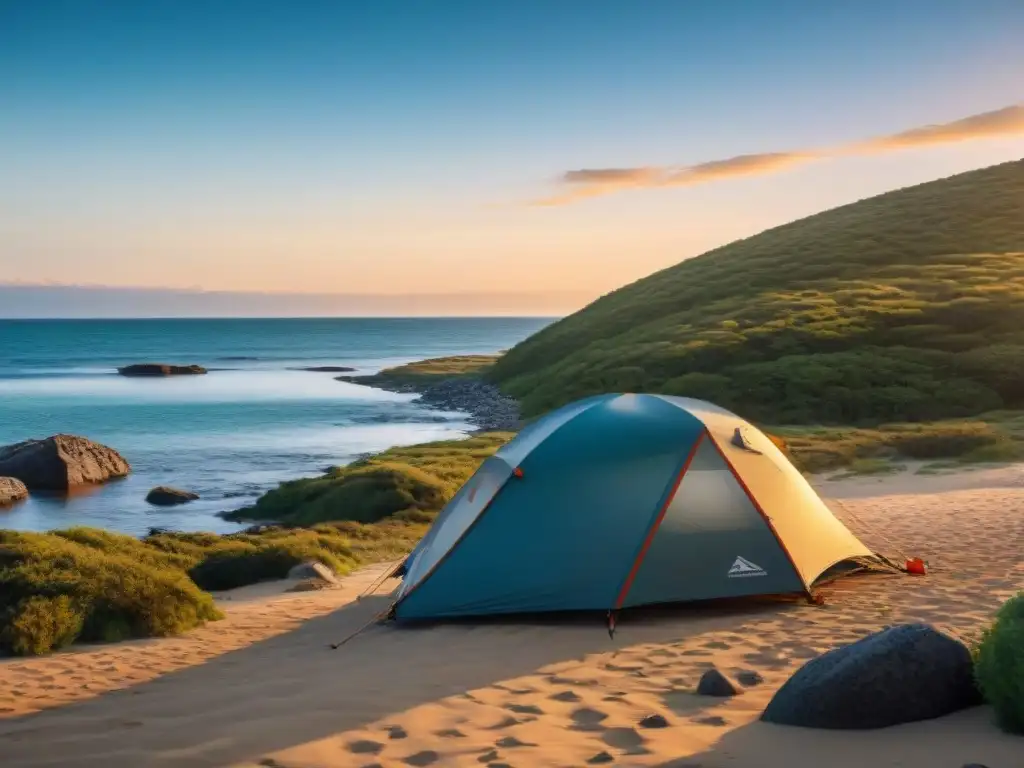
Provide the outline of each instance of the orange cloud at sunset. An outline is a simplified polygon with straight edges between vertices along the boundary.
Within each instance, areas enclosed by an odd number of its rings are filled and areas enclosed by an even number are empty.
[[[567,191],[533,202],[538,206],[554,206],[570,204],[584,199],[611,194],[631,189],[688,186],[741,176],[761,175],[778,172],[799,164],[841,155],[871,154],[982,139],[1024,135],[1024,102],[945,123],[928,125],[824,150],[779,152],[748,154],[681,167],[656,167],[584,169],[566,171],[559,179]]]

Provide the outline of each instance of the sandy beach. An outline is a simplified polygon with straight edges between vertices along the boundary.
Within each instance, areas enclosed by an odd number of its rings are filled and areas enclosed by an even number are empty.
[[[217,596],[228,618],[181,637],[83,648],[48,657],[0,661],[0,759],[5,768],[55,766],[149,767],[210,766],[305,768],[392,766],[618,766],[791,768],[796,765],[863,766],[951,766],[978,763],[994,768],[1024,765],[1024,740],[999,733],[984,706],[944,719],[870,732],[823,732],[766,725],[756,720],[774,691],[804,660],[890,624],[923,620],[965,639],[974,638],[1000,603],[1024,585],[1024,468],[1017,466],[937,476],[907,474],[817,483],[839,516],[867,543],[890,554],[894,547],[930,561],[929,576],[874,576],[849,579],[826,588],[826,605],[773,601],[742,605],[692,607],[624,619],[611,640],[600,621],[497,622],[410,628],[372,627],[335,651],[328,646],[362,627],[389,604],[386,596],[354,599],[389,566],[370,567],[345,579],[341,587],[317,592],[284,593],[285,584],[260,585]],[[765,681],[730,699],[709,699],[693,693],[698,677],[712,664],[724,672],[757,671]],[[669,727],[644,729],[638,722],[652,713],[664,716]]]

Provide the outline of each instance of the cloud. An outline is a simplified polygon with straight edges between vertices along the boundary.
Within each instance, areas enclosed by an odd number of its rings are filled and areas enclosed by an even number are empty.
[[[1018,104],[945,123],[924,126],[854,144],[849,148],[855,151],[871,152],[890,151],[913,147],[952,143],[971,140],[1024,134],[1024,104]]]
[[[782,171],[796,165],[841,155],[871,154],[987,138],[1024,135],[1024,103],[949,122],[919,127],[829,149],[748,154],[686,166],[584,169],[566,171],[559,179],[564,191],[532,203],[538,206],[554,206],[570,204],[588,198],[612,194],[626,190],[696,185],[736,177],[768,174]]]

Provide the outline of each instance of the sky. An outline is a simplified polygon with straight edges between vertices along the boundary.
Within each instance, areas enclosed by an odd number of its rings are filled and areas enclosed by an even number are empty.
[[[74,293],[76,312],[101,314],[119,301],[128,307],[159,297],[162,312],[237,313],[239,306],[269,306],[260,297],[273,296],[274,314],[567,314],[599,295],[717,246],[809,214],[896,188],[1024,156],[1024,1],[377,0],[376,2],[0,0],[0,314],[60,315]],[[255,305],[230,299],[233,292],[257,297]]]

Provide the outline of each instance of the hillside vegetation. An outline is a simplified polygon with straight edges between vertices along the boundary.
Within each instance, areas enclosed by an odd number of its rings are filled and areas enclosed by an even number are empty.
[[[604,391],[645,391],[691,396],[714,401],[758,422],[770,424],[871,424],[971,416],[993,409],[1024,407],[1024,161],[1016,161],[889,193],[799,220],[717,249],[615,291],[581,311],[542,330],[501,357],[486,375],[521,402],[528,417],[581,397]]]
[[[337,377],[337,380],[394,391],[420,391],[432,385],[455,378],[483,376],[495,363],[500,355],[459,355],[427,359],[385,369],[375,374]]]
[[[305,525],[342,520],[373,524],[385,520],[425,526],[485,459],[512,437],[512,433],[496,432],[483,434],[464,440],[445,441],[393,448],[343,467],[336,467],[320,477],[300,479],[283,483],[258,499],[255,505],[226,515],[231,521],[266,520],[297,525]]]

